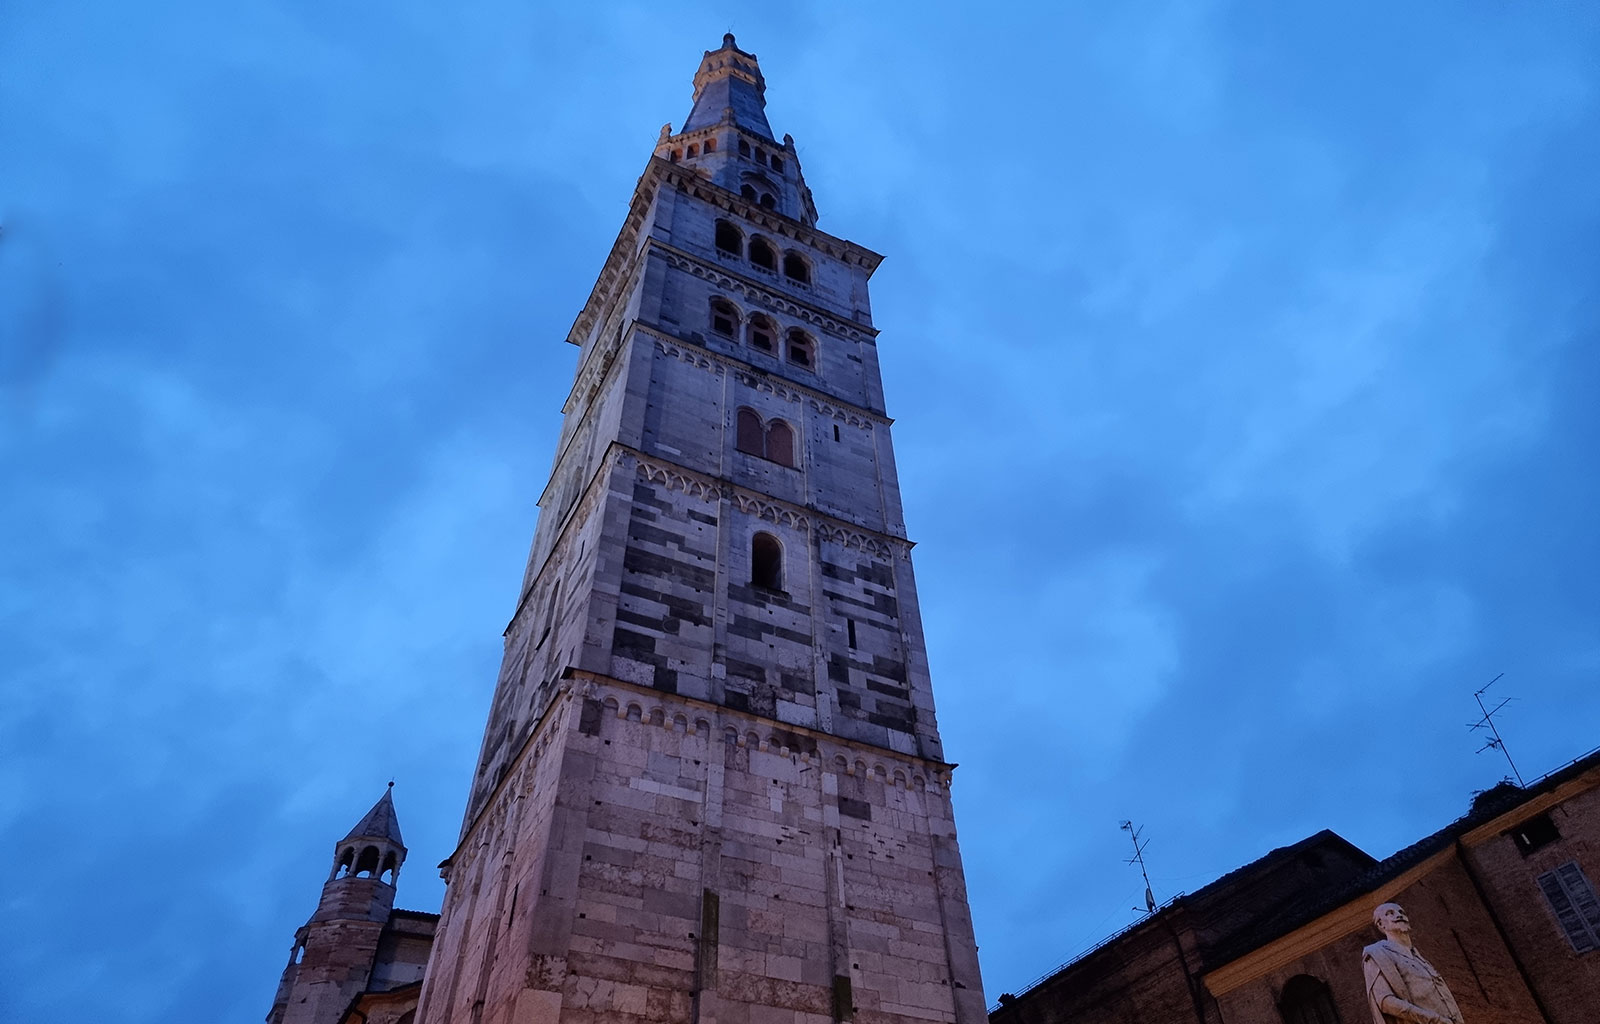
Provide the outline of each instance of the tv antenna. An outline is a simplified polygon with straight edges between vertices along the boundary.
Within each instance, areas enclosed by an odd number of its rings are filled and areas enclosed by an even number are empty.
[[[1137,827],[1129,820],[1123,820],[1119,827],[1130,834],[1134,849],[1134,856],[1126,861],[1127,864],[1138,864],[1145,883],[1145,905],[1143,912],[1153,914],[1157,908],[1143,856],[1144,849],[1148,846],[1148,841],[1141,842],[1142,827]],[[1136,911],[1142,909],[1135,907]]]
[[[1492,685],[1504,676],[1503,672],[1492,679],[1486,685],[1475,692],[1474,696],[1482,713],[1482,718],[1475,723],[1469,724],[1469,731],[1488,730],[1489,737],[1476,753],[1481,753],[1490,749],[1495,749],[1502,753],[1516,778],[1519,786],[1526,786],[1510,755],[1494,721],[1494,715],[1498,713],[1516,698],[1504,698],[1491,709],[1486,707],[1483,696]]]

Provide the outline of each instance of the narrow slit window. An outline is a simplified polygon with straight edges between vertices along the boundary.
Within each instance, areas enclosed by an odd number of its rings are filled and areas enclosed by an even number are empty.
[[[836,423],[833,427],[833,434],[835,442],[841,442],[841,433],[840,428]]]
[[[752,583],[757,586],[772,590],[782,590],[782,550],[779,541],[770,534],[757,532],[752,539],[751,555],[752,565]]]
[[[856,625],[853,619],[847,619],[848,644],[851,649],[857,649],[857,642]]]

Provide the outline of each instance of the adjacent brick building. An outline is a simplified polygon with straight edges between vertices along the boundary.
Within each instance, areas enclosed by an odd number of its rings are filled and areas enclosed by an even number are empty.
[[[1014,997],[1006,994],[991,1014],[991,1024],[1364,1024],[1373,1019],[1365,997],[1361,948],[1381,937],[1372,926],[1372,911],[1383,902],[1399,902],[1411,916],[1417,946],[1445,977],[1469,1024],[1593,1024],[1600,1015],[1600,782],[1600,751],[1523,788],[1505,783],[1479,795],[1466,816],[1380,862],[1328,831],[1273,852],[1190,895],[1183,896]]]

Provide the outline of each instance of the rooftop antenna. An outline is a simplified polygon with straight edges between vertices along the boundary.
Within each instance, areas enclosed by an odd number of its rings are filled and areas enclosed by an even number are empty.
[[[1486,707],[1483,696],[1492,685],[1504,676],[1503,672],[1492,679],[1483,687],[1475,692],[1474,696],[1482,713],[1482,717],[1478,722],[1469,724],[1469,731],[1488,729],[1490,736],[1476,753],[1480,753],[1490,749],[1498,750],[1504,755],[1520,788],[1526,786],[1509,753],[1503,739],[1498,732],[1493,716],[1517,698],[1504,698],[1491,709]]]
[[[1148,846],[1148,841],[1141,842],[1142,827],[1137,827],[1129,820],[1123,820],[1119,827],[1130,834],[1134,849],[1134,856],[1125,862],[1129,864],[1138,864],[1145,883],[1145,907],[1142,912],[1153,914],[1157,909],[1143,856],[1144,849]],[[1136,912],[1141,908],[1135,907]]]

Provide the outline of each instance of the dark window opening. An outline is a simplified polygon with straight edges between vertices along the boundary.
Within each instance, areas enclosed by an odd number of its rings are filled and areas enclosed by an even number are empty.
[[[743,237],[738,228],[726,221],[718,220],[715,227],[715,244],[717,249],[735,255],[741,254],[743,247]]]
[[[785,162],[780,156],[773,154],[770,159],[770,165],[772,169],[781,173],[784,170]]]
[[[1548,814],[1542,814],[1534,818],[1524,822],[1510,831],[1516,847],[1523,856],[1527,856],[1542,847],[1562,837]]]
[[[757,313],[750,318],[748,332],[748,338],[750,346],[765,352],[772,353],[776,351],[776,330],[771,320]]]
[[[379,851],[377,847],[370,846],[362,850],[355,866],[354,873],[356,877],[371,877],[377,874],[379,862]]]
[[[711,302],[711,327],[714,332],[730,338],[736,337],[739,318],[736,308],[724,299],[714,298]]]
[[[772,590],[782,590],[782,554],[781,545],[775,537],[766,533],[758,533],[753,536],[751,549],[752,569],[751,582],[757,586]]]
[[[837,442],[841,441],[841,433],[840,428],[836,423],[833,427],[834,440]]]
[[[755,237],[749,243],[748,255],[750,262],[756,266],[769,270],[776,270],[777,266],[776,252],[770,244],[763,238]]]
[[[766,458],[790,468],[795,467],[794,436],[792,428],[786,423],[780,420],[774,420],[767,426],[765,449]]]
[[[856,649],[857,643],[856,625],[854,620],[847,620],[848,644],[851,649]]]
[[[757,194],[755,188],[750,185],[746,184],[741,186],[740,193],[743,199],[753,202],[757,200]]]
[[[682,151],[679,149],[672,149],[670,156],[670,160],[675,163],[680,161],[682,158]]]
[[[1296,975],[1285,984],[1279,1003],[1280,1014],[1286,1024],[1340,1024],[1329,986],[1319,979],[1308,975]]]
[[[804,259],[795,252],[787,252],[784,257],[783,264],[783,271],[785,276],[800,283],[809,283],[809,268]]]
[[[787,357],[789,361],[799,366],[809,369],[814,368],[815,360],[814,346],[809,336],[799,329],[792,329],[787,336]]]
[[[687,148],[687,157],[692,159],[699,155],[699,151],[698,146],[694,144],[690,144]]]
[[[748,408],[741,408],[737,411],[736,422],[736,447],[738,451],[759,456],[764,455],[764,433],[762,421],[758,414]]]
[[[716,138],[709,138],[704,141],[703,152],[709,154],[716,151]]]
[[[751,152],[751,148],[748,142],[741,138],[738,142],[738,151],[741,156],[750,156]]]
[[[768,209],[775,209],[776,205],[775,198],[769,193],[763,193],[759,201],[761,206]]]

